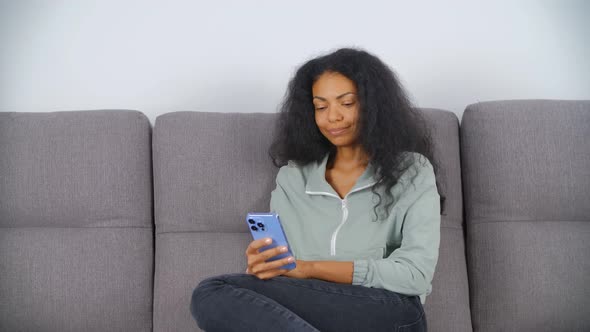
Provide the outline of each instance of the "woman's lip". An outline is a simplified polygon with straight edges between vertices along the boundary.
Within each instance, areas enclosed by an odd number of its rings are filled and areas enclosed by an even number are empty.
[[[330,133],[330,134],[335,136],[341,134],[345,132],[349,127],[344,127],[346,128],[332,129],[327,131]]]

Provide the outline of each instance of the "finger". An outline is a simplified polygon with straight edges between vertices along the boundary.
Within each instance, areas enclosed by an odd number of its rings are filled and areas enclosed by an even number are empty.
[[[270,238],[265,238],[261,239],[255,240],[251,242],[250,243],[246,249],[246,255],[251,254],[256,254],[260,248],[270,245],[272,243],[272,239]]]
[[[276,269],[274,270],[266,271],[262,273],[256,274],[256,276],[260,279],[270,279],[284,274],[288,272],[288,270],[284,269]]]
[[[287,252],[288,250],[289,249],[285,246],[280,246],[261,252],[260,253],[261,256],[264,257],[264,261],[276,256]]]
[[[250,271],[251,271],[256,274],[264,272],[269,270],[273,270],[289,264],[293,262],[294,262],[294,257],[289,256],[291,257],[284,258],[266,263],[262,263],[254,265],[251,266]]]
[[[293,257],[288,257],[286,258],[285,258],[263,264],[263,269],[260,269],[263,271],[268,270],[277,269],[283,266],[290,264],[295,261]]]
[[[253,254],[251,253],[247,255],[248,259],[248,265],[250,266],[258,264],[263,263],[276,256],[287,252],[287,247],[281,246],[263,251],[257,254]]]

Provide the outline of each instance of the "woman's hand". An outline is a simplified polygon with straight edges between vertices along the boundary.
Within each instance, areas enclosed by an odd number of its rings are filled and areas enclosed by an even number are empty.
[[[302,274],[300,272],[296,272],[297,268],[290,271],[286,269],[281,269],[282,266],[292,263],[294,261],[294,257],[288,257],[274,261],[267,262],[267,260],[280,254],[287,252],[287,248],[281,246],[260,252],[260,249],[271,244],[272,240],[268,238],[251,241],[245,252],[248,267],[246,273],[254,275],[260,279],[269,279],[281,275],[294,276]],[[297,264],[299,268],[299,260]]]
[[[353,279],[354,264],[353,261],[312,261],[296,260],[296,268],[291,270],[282,269],[281,267],[293,262],[294,257],[288,257],[274,261],[266,262],[269,259],[279,254],[286,252],[286,247],[277,247],[261,252],[258,250],[271,244],[272,240],[269,238],[251,241],[245,253],[248,263],[247,274],[252,274],[256,276],[260,279],[268,279],[282,275],[293,278],[302,279],[314,278],[338,283],[351,284]],[[280,250],[284,248],[285,251]]]

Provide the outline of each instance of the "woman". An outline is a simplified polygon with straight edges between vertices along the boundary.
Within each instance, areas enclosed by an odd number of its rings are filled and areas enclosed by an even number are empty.
[[[412,108],[393,72],[376,57],[362,50],[341,49],[335,52],[309,61],[300,68],[290,83],[280,117],[278,134],[269,153],[277,166],[281,165],[271,197],[271,210],[278,213],[295,256],[267,263],[268,259],[283,252],[280,247],[260,252],[271,241],[263,239],[251,242],[246,250],[247,274],[223,275],[203,280],[193,293],[191,311],[199,326],[208,331],[427,331],[422,303],[431,290],[431,283],[438,257],[440,230],[440,197],[437,190],[432,160],[432,145],[423,120]],[[280,268],[294,260],[297,268],[288,271]]]

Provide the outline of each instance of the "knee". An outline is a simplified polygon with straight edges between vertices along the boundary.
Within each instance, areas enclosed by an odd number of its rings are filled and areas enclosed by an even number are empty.
[[[201,281],[193,291],[191,299],[190,308],[191,313],[197,322],[199,321],[199,317],[209,316],[211,313],[204,312],[215,306],[216,308],[219,302],[223,302],[228,295],[224,290],[230,285],[238,283],[239,279],[244,277],[244,275],[236,274],[226,274],[222,275],[219,275],[207,278]]]
[[[193,291],[191,299],[190,308],[192,314],[195,319],[198,317],[199,309],[205,307],[202,303],[208,299],[210,295],[220,289],[224,286],[225,282],[221,276],[215,276],[202,280],[198,285]]]

